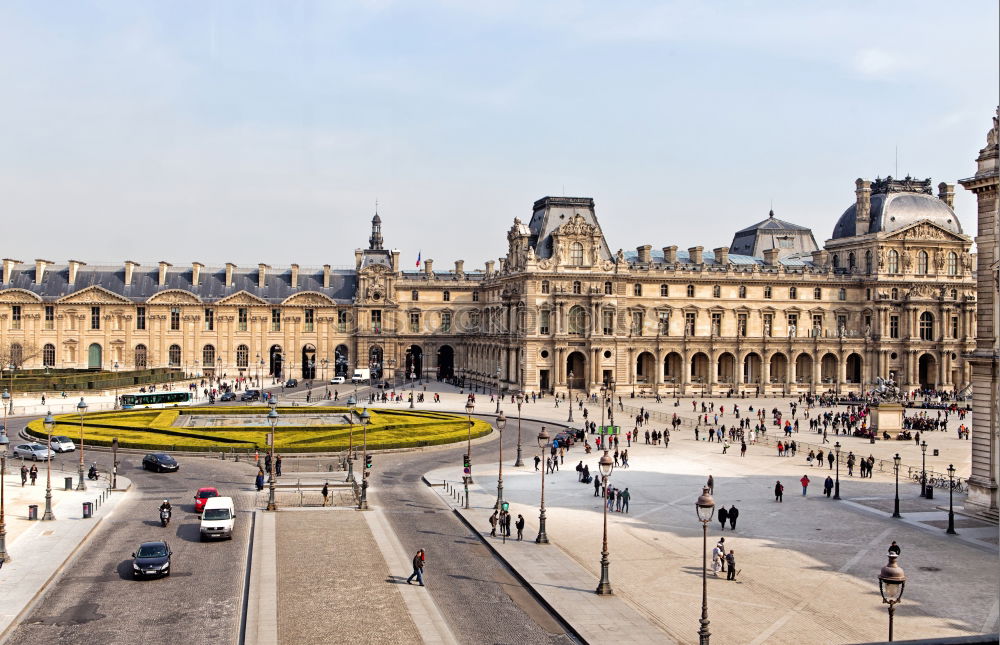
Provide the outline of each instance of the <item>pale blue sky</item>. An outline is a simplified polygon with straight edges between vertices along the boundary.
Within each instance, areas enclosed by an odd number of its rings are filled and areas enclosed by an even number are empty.
[[[766,217],[772,198],[777,216],[812,228],[821,244],[852,200],[854,178],[892,174],[898,145],[900,173],[950,182],[971,175],[998,100],[998,9],[995,0],[952,2],[398,2],[373,0],[366,2],[147,2],[4,2],[0,7],[0,117],[4,133],[0,150],[0,255],[24,260],[155,261],[288,265],[351,264],[354,248],[366,245],[370,218],[378,198],[386,243],[403,251],[404,266],[412,266],[418,250],[444,268],[462,258],[470,269],[505,253],[505,233],[515,215],[527,220],[534,200],[545,195],[592,196],[612,250],[645,244],[713,247],[730,243],[734,231]],[[956,207],[967,232],[975,234],[974,200],[959,187]]]

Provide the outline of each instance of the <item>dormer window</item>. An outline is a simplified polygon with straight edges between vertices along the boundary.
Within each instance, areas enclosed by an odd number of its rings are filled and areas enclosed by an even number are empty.
[[[584,252],[582,243],[575,242],[570,245],[570,263],[574,266],[583,266],[584,262]]]

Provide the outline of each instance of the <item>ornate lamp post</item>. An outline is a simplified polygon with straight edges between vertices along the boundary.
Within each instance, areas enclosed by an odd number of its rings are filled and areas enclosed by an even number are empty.
[[[921,450],[922,454],[922,467],[921,484],[920,497],[926,497],[926,456],[927,446],[926,441],[922,441],[920,445]]]
[[[409,374],[411,385],[411,394],[410,399],[409,406],[412,410],[414,408],[415,394],[415,379],[416,375],[415,370],[415,358],[411,356],[411,360],[412,362],[409,368]]]
[[[544,501],[545,467],[541,469],[541,491],[539,521],[539,531],[535,541],[538,544],[548,544],[549,542],[546,532],[546,519]],[[543,462],[545,458],[545,452],[549,444],[550,437],[544,426],[537,436],[537,442],[541,452]]]
[[[952,535],[957,535],[954,524],[953,498],[954,482],[954,475],[956,471],[952,463],[950,464],[947,470],[949,477],[950,486],[949,487],[949,504],[948,527],[946,533]]]
[[[901,600],[906,580],[905,573],[896,561],[898,557],[895,553],[888,553],[888,563],[881,570],[878,577],[881,595],[884,603],[889,605],[889,628],[888,641],[893,642],[893,623],[895,607]]]
[[[603,512],[603,537],[601,557],[601,576],[598,587],[594,592],[598,595],[612,595],[613,593],[609,578],[609,557],[607,531],[607,491],[614,465],[614,462],[607,449],[598,461],[600,473],[603,479],[605,490],[605,494],[602,498]]]
[[[895,491],[894,510],[892,516],[894,518],[902,518],[899,509],[899,471],[901,463],[901,457],[897,452],[893,459],[895,478]]]
[[[367,454],[367,426],[370,420],[370,415],[365,408],[360,416],[363,429],[363,457],[364,467],[362,479],[361,492],[359,500],[358,510],[369,510],[367,499],[368,478],[370,471],[370,465],[369,458]]]
[[[82,397],[76,407],[78,413],[80,417],[80,449],[78,471],[79,481],[76,490],[82,491],[87,489],[84,477],[84,417],[87,411],[88,406]]]
[[[606,383],[600,387],[601,401],[601,428],[603,429],[605,422],[605,410],[608,404],[607,392],[607,388]]]
[[[841,444],[837,441],[834,446],[836,461],[836,473],[835,486],[834,499],[840,500],[839,473],[839,457],[841,448]]]
[[[46,491],[45,498],[45,509],[41,520],[54,520],[55,518],[52,509],[51,501],[52,497],[51,488],[51,457],[52,451],[48,450],[46,462],[47,468]],[[52,433],[55,426],[55,420],[49,411],[43,422],[45,428],[48,436],[48,445],[51,446]]]
[[[348,466],[348,473],[345,481],[353,481],[353,429],[354,423],[353,419],[355,410],[356,402],[354,395],[348,396],[347,404],[349,411],[349,447],[347,456]]]
[[[468,465],[468,473],[466,473],[466,496],[468,492],[468,484],[473,482],[472,478],[471,451],[471,431],[474,425],[471,416],[474,409],[474,405],[470,398],[465,405],[465,410],[467,414],[468,427],[467,453],[466,457]]]
[[[5,491],[4,486],[5,478],[0,474],[0,565],[1,563],[11,560],[6,548],[5,506]],[[6,461],[9,439],[6,434],[6,427],[0,435],[0,472],[5,472]]]
[[[3,408],[3,419],[2,434],[6,437],[6,432],[7,414],[11,397],[7,389],[4,389],[0,397],[0,404]],[[5,475],[6,472],[5,467],[0,471],[0,476]],[[48,445],[51,446],[51,440]]]
[[[268,500],[266,510],[273,511],[277,510],[275,495],[275,478],[274,474],[275,462],[274,452],[275,434],[275,429],[278,419],[278,414],[276,410],[277,403],[276,399],[272,398],[269,403],[270,409],[267,415],[267,419],[271,427],[269,442],[269,452],[270,456],[269,467],[269,487]]]
[[[524,397],[522,393],[518,393],[515,397],[518,413],[518,428],[517,451],[516,460],[514,464],[515,467],[523,467],[521,436],[521,408],[524,401]]]
[[[503,488],[502,465],[502,434],[506,424],[506,419],[502,411],[501,411],[495,422],[495,426],[500,434],[500,440],[498,443],[499,450],[498,465],[498,476],[497,499],[495,506],[495,510],[501,510],[501,506],[503,501]]]
[[[707,605],[707,527],[714,514],[714,500],[711,495],[708,487],[704,487],[702,495],[696,500],[696,508],[697,516],[703,527],[703,578],[702,611],[700,620],[699,639],[699,645],[709,645],[710,633],[708,628],[709,624]]]
[[[567,382],[569,405],[568,422],[573,422],[573,407],[572,386],[574,375],[574,371],[569,371],[568,376]]]
[[[501,413],[500,407],[501,400],[500,385],[501,367],[498,365],[496,369],[496,413]]]
[[[119,364],[116,359],[113,364],[114,377],[115,381],[114,400],[114,404],[113,408],[116,410],[120,409],[118,393],[118,388],[117,375],[119,368]]]

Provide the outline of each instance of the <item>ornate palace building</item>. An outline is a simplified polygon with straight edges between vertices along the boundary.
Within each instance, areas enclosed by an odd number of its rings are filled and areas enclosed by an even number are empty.
[[[853,201],[820,249],[810,230],[771,216],[736,233],[731,245],[714,248],[640,245],[633,251],[611,251],[590,198],[548,197],[536,201],[527,224],[517,218],[508,232],[506,256],[467,272],[462,261],[442,272],[428,259],[422,271],[401,271],[398,251],[384,248],[380,217],[374,216],[368,247],[355,252],[354,265],[346,268],[254,267],[123,263],[117,267],[4,259],[0,287],[0,347],[9,347],[22,368],[135,369],[175,365],[193,373],[270,374],[307,379],[349,375],[354,368],[371,368],[377,377],[473,378],[512,391],[593,391],[605,384],[662,394],[848,392],[873,387],[879,379],[892,379],[907,388],[965,389],[971,380],[966,354],[975,348],[975,285],[969,239],[952,207],[953,186],[941,183],[935,197],[930,180],[856,180]]]

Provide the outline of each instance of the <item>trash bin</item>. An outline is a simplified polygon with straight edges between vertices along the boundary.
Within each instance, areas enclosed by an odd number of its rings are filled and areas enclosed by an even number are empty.
[[[28,520],[38,520],[38,505],[28,505]]]
[[[933,452],[933,456],[939,456],[939,449],[934,449]]]
[[[83,502],[82,507],[83,505],[83,519],[91,518],[93,514],[93,502]]]
[[[932,485],[928,484],[926,485],[925,486],[925,497],[928,499],[933,499],[934,495],[934,488]]]
[[[65,476],[64,481],[65,490],[72,490],[73,488],[73,478],[71,477],[66,477]]]

